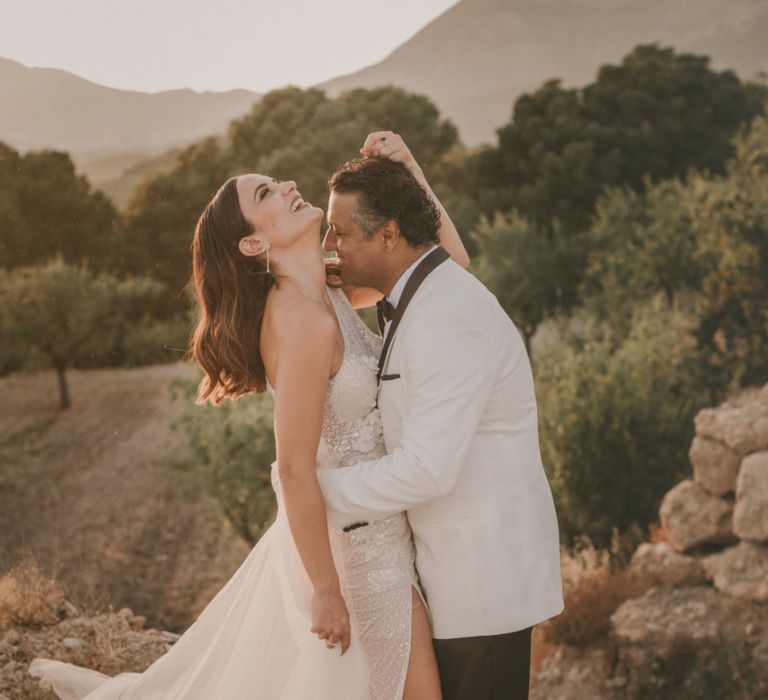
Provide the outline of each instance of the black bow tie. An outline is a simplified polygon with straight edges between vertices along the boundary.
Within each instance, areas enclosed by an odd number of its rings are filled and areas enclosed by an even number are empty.
[[[382,334],[386,323],[394,318],[395,312],[395,308],[385,296],[376,303],[377,311],[377,317],[379,329]]]

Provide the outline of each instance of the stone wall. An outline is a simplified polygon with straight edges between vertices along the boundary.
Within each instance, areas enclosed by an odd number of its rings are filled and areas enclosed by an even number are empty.
[[[760,602],[768,602],[768,385],[759,390],[747,391],[734,400],[719,407],[701,410],[695,418],[696,433],[689,454],[693,470],[692,477],[675,486],[664,498],[660,510],[661,521],[671,546],[677,554],[697,559],[717,590],[727,594]],[[649,558],[647,549],[636,556]]]
[[[749,390],[719,407],[701,410],[695,418],[695,436],[689,452],[693,475],[674,487],[664,498],[659,513],[668,542],[642,543],[631,558],[630,573],[649,587],[644,594],[623,602],[611,616],[609,636],[585,648],[562,646],[542,665],[531,694],[532,700],[622,700],[653,697],[657,700],[699,698],[768,698],[768,387]]]

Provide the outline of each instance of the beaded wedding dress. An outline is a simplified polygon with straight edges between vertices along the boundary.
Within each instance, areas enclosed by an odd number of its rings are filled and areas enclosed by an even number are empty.
[[[351,620],[352,642],[349,651],[341,657],[339,648],[331,651],[309,631],[311,588],[289,530],[276,469],[273,464],[272,484],[277,496],[278,509],[275,521],[239,568],[172,648],[142,673],[123,673],[113,677],[53,659],[34,659],[29,671],[62,700],[177,700],[396,700],[402,697],[410,651],[412,588],[417,586],[410,529],[404,512],[346,532],[329,527],[333,553]],[[381,424],[375,404],[377,390],[376,367],[382,340],[367,329],[340,290],[328,289],[346,345],[342,364],[328,385],[317,468],[334,468],[381,457],[385,452]]]

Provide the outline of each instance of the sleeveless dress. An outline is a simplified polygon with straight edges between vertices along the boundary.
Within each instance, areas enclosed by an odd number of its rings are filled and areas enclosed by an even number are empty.
[[[412,586],[418,591],[411,532],[404,512],[388,516],[347,532],[328,527],[332,550],[351,621],[352,643],[344,657],[338,647],[331,651],[309,631],[312,589],[289,531],[276,465],[272,465],[272,483],[279,504],[275,521],[231,578],[170,650],[142,673],[124,673],[111,677],[92,670],[50,659],[34,659],[29,671],[62,700],[360,700],[397,700],[402,697],[410,651],[411,636]],[[317,460],[319,469],[331,469],[381,457],[385,453],[380,416],[375,406],[377,390],[376,368],[382,340],[367,329],[340,290],[328,289],[342,333],[345,347],[340,370],[329,380]]]

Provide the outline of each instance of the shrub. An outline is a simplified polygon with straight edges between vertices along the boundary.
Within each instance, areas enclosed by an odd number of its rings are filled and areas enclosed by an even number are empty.
[[[58,621],[58,612],[64,599],[64,587],[60,582],[43,574],[38,564],[26,560],[0,577],[0,629],[16,625],[33,627],[53,624]]]
[[[583,647],[601,638],[610,630],[610,617],[624,601],[642,595],[648,588],[650,583],[642,581],[631,575],[621,562],[623,555],[621,540],[615,531],[610,549],[597,549],[587,537],[579,538],[572,549],[563,549],[561,563],[564,586],[564,608],[563,613],[541,625],[543,642],[550,644],[566,644]]]
[[[655,519],[662,496],[688,471],[687,452],[693,433],[692,420],[696,409],[705,403],[697,381],[697,366],[689,333],[691,321],[658,299],[635,310],[627,337],[618,337],[610,328],[588,319],[579,333],[548,347],[537,357],[536,374],[539,400],[542,453],[557,503],[563,536],[569,543],[576,535],[587,534],[600,547],[608,544],[614,527],[624,534],[636,526],[644,528]]]
[[[184,401],[188,407],[174,427],[186,433],[191,450],[189,456],[175,463],[175,467],[192,475],[216,499],[226,518],[240,537],[250,545],[255,544],[274,515],[275,503],[270,479],[271,467],[275,454],[271,398],[265,395],[243,397],[235,402],[227,402],[217,407],[208,405],[198,406],[193,404],[197,383],[175,381],[173,385],[176,399]]]

